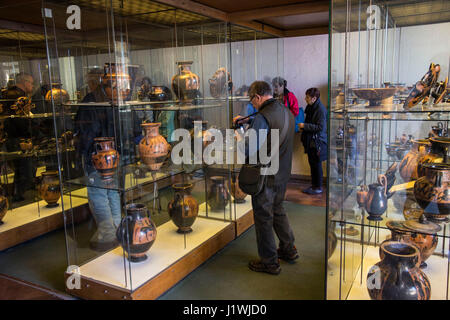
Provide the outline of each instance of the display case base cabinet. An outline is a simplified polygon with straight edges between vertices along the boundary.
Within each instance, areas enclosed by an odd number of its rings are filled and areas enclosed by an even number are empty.
[[[251,210],[241,217],[236,220],[236,237],[238,237],[252,226],[253,226],[254,222],[253,210]]]
[[[64,220],[61,205],[55,208],[45,208],[46,203],[42,200],[40,203],[41,216],[37,218],[37,203],[19,208],[7,213],[4,224],[0,228],[0,251],[2,251],[55,230],[62,228],[64,225]],[[74,221],[77,223],[86,220],[90,213],[86,200],[80,198],[80,203],[83,202],[85,203],[73,208]],[[58,203],[62,202],[60,199]]]
[[[233,240],[235,239],[236,229],[236,224],[231,222],[219,222],[224,224],[221,230],[187,253],[159,272],[154,276],[132,291],[126,288],[122,288],[108,283],[91,278],[85,275],[81,274],[80,279],[80,289],[70,289],[66,287],[66,291],[70,294],[84,299],[117,300],[154,300],[171,288],[213,255]],[[66,284],[68,278],[73,274],[65,273]],[[204,219],[199,217],[198,219]]]

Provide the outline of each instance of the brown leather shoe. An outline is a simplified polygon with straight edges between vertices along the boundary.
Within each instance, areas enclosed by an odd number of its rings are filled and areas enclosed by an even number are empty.
[[[253,261],[250,261],[248,267],[249,265],[250,270],[258,272],[263,272],[275,275],[277,275],[281,272],[281,268],[279,264],[280,263],[274,264],[266,264],[261,262],[261,260],[252,260]]]
[[[279,247],[277,250],[278,258],[292,264],[293,263],[295,263],[295,260],[299,258],[299,256],[296,247],[294,246],[292,250],[288,251],[282,251]]]

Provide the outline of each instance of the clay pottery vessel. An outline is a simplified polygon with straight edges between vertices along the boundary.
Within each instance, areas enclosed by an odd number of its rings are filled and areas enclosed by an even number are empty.
[[[368,191],[368,187],[365,185],[361,185],[360,188],[361,189],[357,191],[357,202],[360,208],[364,207],[367,199]]]
[[[114,148],[114,138],[110,137],[100,137],[94,139],[95,151],[92,155],[92,162],[95,168],[99,173],[102,179],[106,181],[111,181],[117,169],[119,162],[119,153]]]
[[[420,264],[420,268],[424,268],[428,265],[424,262],[432,255],[436,248],[438,243],[438,239],[437,232],[441,229],[438,225],[430,222],[424,223],[423,220],[411,220],[407,223],[403,221],[397,221],[391,220],[386,223],[386,226],[391,230],[391,237],[389,240],[385,240],[384,242],[392,240],[395,241],[403,242],[414,245],[419,249]],[[383,251],[380,248],[380,258],[383,259],[384,255]]]
[[[144,138],[140,141],[139,146],[139,152],[142,162],[148,166],[151,171],[158,171],[164,163],[170,150],[170,146],[166,140],[159,132],[159,128],[161,125],[161,123],[142,123],[141,125],[145,133]]]
[[[183,61],[177,62],[178,68],[178,73],[172,77],[172,88],[175,94],[179,100],[184,101],[190,101],[194,99],[199,97],[199,93],[200,85],[199,77],[191,71],[191,66],[194,61]]]
[[[424,175],[425,173],[423,169],[423,164],[428,163],[450,163],[449,151],[450,152],[450,137],[430,137],[429,140],[431,144],[431,150],[419,160],[418,169],[418,176],[420,177]]]
[[[41,175],[38,189],[40,197],[48,203],[46,207],[50,208],[59,206],[58,201],[61,195],[60,188],[60,183],[59,178],[58,171],[44,171]]]
[[[157,230],[155,224],[150,218],[149,211],[144,204],[134,203],[126,206],[126,217],[123,218],[116,232],[116,236],[123,249],[127,254],[128,260],[132,262],[140,262],[146,260],[147,258],[146,252],[152,247],[157,235]]]
[[[427,219],[433,222],[439,223],[448,221],[448,216],[450,213],[450,196],[449,192],[450,174],[450,164],[440,163],[427,163],[422,166],[426,174],[417,180],[414,186],[414,194],[417,201],[423,210]]]
[[[338,242],[337,236],[334,231],[329,230],[328,233],[328,239],[327,243],[328,249],[327,258],[330,259],[333,254],[334,253],[337,246],[337,240]]]
[[[151,101],[167,101],[172,99],[172,94],[169,88],[168,88],[164,86],[152,86],[151,91],[149,96]]]
[[[417,202],[415,198],[413,190],[408,190],[408,195],[404,202],[403,209],[403,215],[406,221],[407,220],[416,220],[420,218],[423,214],[423,210]]]
[[[67,91],[63,89],[62,88],[62,84],[58,83],[52,83],[52,89],[47,92],[45,96],[45,101],[50,102],[53,100],[56,104],[63,104],[67,103],[70,99],[70,97]]]
[[[412,180],[417,180],[419,176],[418,171],[419,162],[423,160],[430,151],[430,142],[427,140],[421,139],[423,140],[413,140],[412,144],[413,144],[411,149],[405,156],[402,160],[399,165],[399,171],[400,175],[405,182],[408,182]]]
[[[368,214],[368,219],[372,221],[378,221],[382,220],[381,215],[383,215],[387,208],[387,180],[385,175],[380,175],[378,179],[378,183],[370,184],[365,204],[365,208]]]
[[[23,152],[28,152],[32,150],[33,148],[33,144],[31,139],[20,138],[19,146]]]
[[[230,92],[232,88],[231,76],[229,72],[227,72],[225,68],[222,67],[217,70],[214,74],[211,79],[208,80],[210,87],[210,92],[212,97],[217,98],[218,98],[225,95],[228,91]]]
[[[352,89],[353,93],[358,97],[365,100],[369,100],[369,107],[381,106],[386,105],[392,104],[393,100],[392,99],[397,89],[395,88],[361,88],[357,89]]]
[[[420,259],[419,256],[419,249],[415,246],[408,243],[393,241],[388,241],[381,244],[381,248],[384,258],[369,270],[367,277],[367,286],[369,294],[372,300],[429,300],[431,295],[431,285],[429,279],[422,270],[418,267]]]
[[[29,116],[32,109],[36,108],[35,104],[32,103],[30,98],[24,96],[22,97],[17,98],[14,104],[10,106],[10,109],[15,111],[16,115],[18,115]]]
[[[221,176],[212,176],[210,179],[212,183],[210,190],[207,197],[207,202],[212,211],[217,211],[224,210],[230,199],[230,195],[226,187],[225,182],[225,178]]]
[[[243,192],[239,186],[238,173],[233,173],[232,178],[230,185],[230,188],[233,199],[234,197],[234,202],[239,203],[245,203],[245,199],[247,195],[245,192]]]
[[[193,187],[193,185],[189,183],[179,183],[172,186],[175,191],[174,199],[169,202],[168,207],[168,211],[169,215],[174,223],[178,228],[177,232],[183,234],[187,233],[192,232],[192,226],[198,215],[199,207],[198,203],[195,198],[191,195],[191,191]]]
[[[403,106],[404,109],[409,109],[416,105],[428,97],[430,92],[431,88],[433,88],[439,77],[440,71],[440,66],[433,63],[431,63],[429,69],[425,75],[423,76],[421,80],[417,82],[411,90]],[[424,104],[426,103],[424,100]]]
[[[108,98],[113,101],[117,103],[118,100],[125,100],[129,97],[131,90],[131,78],[127,71],[126,67],[122,64],[110,63],[106,63],[104,67],[104,74],[102,77],[102,85]]]

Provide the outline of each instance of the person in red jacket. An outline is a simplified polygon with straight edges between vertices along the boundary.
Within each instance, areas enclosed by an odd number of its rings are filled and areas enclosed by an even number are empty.
[[[289,108],[295,118],[299,113],[299,108],[298,101],[294,94],[287,89],[287,81],[281,77],[275,77],[272,81],[274,97],[275,97],[281,100],[285,106]]]

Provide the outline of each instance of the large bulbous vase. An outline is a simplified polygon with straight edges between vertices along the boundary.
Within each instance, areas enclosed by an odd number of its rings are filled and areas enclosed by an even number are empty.
[[[408,182],[412,180],[416,180],[419,178],[418,169],[419,164],[425,156],[429,153],[430,149],[430,142],[424,139],[422,140],[414,140],[413,145],[410,151],[406,154],[402,160],[399,165],[399,171],[400,175],[405,182]]]
[[[420,265],[421,268],[425,268],[427,265],[425,261],[432,255],[436,248],[438,243],[438,238],[437,233],[440,229],[439,225],[429,222],[425,222],[423,219],[419,220],[412,220],[409,222],[389,220],[385,225],[391,230],[391,238],[383,242],[392,241],[404,242],[415,246],[419,249]],[[380,258],[383,259],[384,255],[380,247]],[[426,227],[430,230],[425,230]]]
[[[52,100],[57,104],[63,104],[67,103],[70,99],[70,97],[67,91],[63,89],[62,90],[62,85],[59,83],[52,83],[52,89],[47,92],[45,96],[45,100],[50,103]]]
[[[225,184],[225,178],[221,176],[211,176],[212,185],[209,193],[207,199],[208,204],[212,211],[217,211],[224,210],[226,206],[230,200],[230,195],[227,188]]]
[[[130,94],[131,90],[131,78],[129,74],[125,65],[120,63],[106,63],[104,67],[104,74],[101,79],[102,79],[102,85],[108,98],[114,102],[114,103],[118,103],[118,100],[127,100]]]
[[[47,206],[46,207],[50,208],[59,206],[58,201],[61,195],[58,171],[46,171],[41,174],[40,181],[38,188],[39,196],[47,202]]]
[[[217,70],[214,74],[211,79],[208,80],[210,87],[210,92],[212,97],[217,98],[226,95],[227,91],[231,92],[232,83],[231,81],[231,77],[230,73],[226,71],[226,69],[222,67]]]
[[[149,211],[145,205],[136,203],[127,205],[126,210],[127,216],[123,218],[116,232],[117,239],[125,252],[127,253],[128,260],[132,262],[140,262],[147,259],[146,253],[153,245],[157,235],[157,230],[155,224],[150,218]]]
[[[367,286],[370,297],[374,300],[429,300],[431,295],[431,285],[429,279],[419,267],[420,260],[419,255],[419,249],[415,246],[408,243],[393,241],[388,241],[381,244],[381,248],[384,258],[371,268],[367,276]]]
[[[95,150],[92,156],[92,161],[93,165],[102,178],[105,182],[112,181],[113,177],[116,172],[119,162],[119,154],[115,148],[114,139],[113,137],[100,137],[94,139]]]
[[[424,214],[429,221],[440,223],[448,221],[448,216],[450,213],[450,164],[442,163],[425,163],[423,167],[425,175],[417,180],[414,186],[414,195],[418,203],[424,211]]]
[[[175,94],[179,100],[186,102],[192,101],[194,99],[199,97],[199,93],[200,85],[199,77],[191,71],[192,61],[183,61],[177,62],[178,68],[178,73],[172,77],[172,88]]]
[[[429,140],[431,144],[431,150],[419,160],[418,167],[418,177],[421,177],[425,175],[424,168],[423,170],[423,165],[427,163],[450,163],[450,137],[430,137]]]
[[[199,207],[198,203],[195,198],[191,194],[191,192],[193,185],[188,183],[175,184],[172,186],[175,191],[174,199],[168,203],[168,211],[169,215],[174,223],[178,228],[177,232],[182,234],[192,232],[192,226],[198,215]]]
[[[161,125],[161,123],[142,123],[141,125],[145,132],[144,138],[140,141],[139,146],[139,152],[142,162],[148,166],[151,171],[158,171],[161,167],[165,161],[170,150],[170,146],[166,140],[159,132],[159,128]]]

